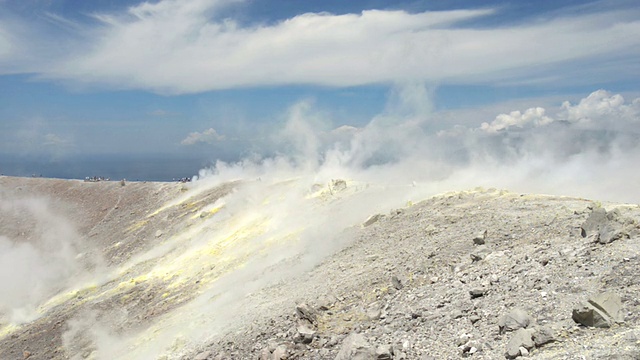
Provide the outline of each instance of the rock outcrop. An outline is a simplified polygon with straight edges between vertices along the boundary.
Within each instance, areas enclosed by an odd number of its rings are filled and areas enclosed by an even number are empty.
[[[609,292],[605,292],[592,297],[573,310],[572,319],[576,322],[586,326],[600,328],[607,328],[613,325],[624,321],[624,316],[621,299],[619,295]]]

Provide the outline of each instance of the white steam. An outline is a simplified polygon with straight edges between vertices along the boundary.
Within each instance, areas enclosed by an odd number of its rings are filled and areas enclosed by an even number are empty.
[[[640,198],[634,191],[640,178],[640,173],[634,165],[640,161],[640,148],[635,130],[639,120],[638,100],[627,105],[621,96],[598,91],[574,105],[566,102],[558,113],[546,115],[546,109],[538,108],[499,116],[492,124],[494,130],[456,126],[452,130],[433,134],[429,132],[428,91],[412,85],[394,92],[392,103],[384,113],[362,128],[338,127],[338,131],[326,131],[328,122],[306,101],[293,106],[281,137],[275,139],[283,144],[281,153],[274,157],[246,159],[234,164],[219,162],[214,168],[201,171],[193,186],[209,188],[226,181],[240,179],[253,181],[225,199],[229,216],[234,217],[250,214],[269,221],[269,229],[252,239],[252,246],[262,249],[261,256],[252,257],[249,265],[223,277],[208,291],[180,311],[173,319],[198,317],[200,323],[188,325],[171,320],[166,333],[198,342],[207,337],[203,333],[213,336],[232,324],[242,322],[241,314],[247,311],[248,295],[273,283],[301,273],[349,243],[349,237],[343,233],[344,229],[359,224],[372,214],[389,210],[440,192],[466,189],[479,186],[504,188],[520,192],[569,195],[624,202],[639,202]],[[268,238],[282,239],[295,234],[296,241],[265,248],[261,247]],[[322,185],[329,191],[324,201],[309,201],[310,194]],[[331,191],[334,179],[348,179],[347,192]],[[342,136],[331,138],[337,132]]]
[[[82,277],[81,272],[87,264],[88,259],[83,259],[78,256],[81,246],[79,236],[69,220],[65,218],[44,199],[28,198],[17,199],[0,193],[0,215],[4,220],[0,237],[0,283],[2,287],[0,294],[0,322],[6,321],[18,324],[30,321],[39,315],[36,310],[42,302],[62,289],[77,281]]]
[[[640,201],[636,188],[640,180],[640,147],[637,126],[640,122],[640,99],[627,103],[622,96],[598,90],[576,104],[564,103],[559,111],[551,113],[539,107],[500,115],[492,123],[480,118],[473,127],[460,126],[434,133],[430,113],[430,89],[415,84],[395,89],[385,112],[363,127],[337,127],[307,100],[292,106],[282,132],[271,137],[279,151],[275,156],[256,156],[234,163],[218,162],[215,167],[202,170],[183,196],[187,197],[210,190],[228,181],[243,180],[234,191],[206,209],[220,208],[213,216],[195,217],[183,229],[190,234],[165,234],[181,252],[168,254],[152,250],[139,258],[153,265],[150,274],[162,273],[190,284],[207,277],[211,269],[223,269],[199,290],[193,300],[157,318],[147,329],[125,329],[114,335],[105,329],[119,324],[105,324],[102,316],[89,314],[72,321],[64,343],[72,353],[75,338],[87,339],[97,359],[124,359],[177,358],[202,343],[244,324],[271,308],[292,305],[283,296],[278,301],[253,295],[268,287],[302,273],[349,244],[351,238],[346,230],[360,225],[368,216],[388,211],[445,191],[470,189],[479,186],[505,188],[512,191],[577,196],[630,203]],[[12,243],[9,251],[30,265],[46,260],[44,253]],[[36,278],[46,276],[29,267],[22,270]],[[54,259],[68,259],[66,249]]]
[[[228,177],[230,167],[239,177],[247,169],[255,178],[285,169],[289,176],[310,176],[316,181],[322,182],[341,177],[377,184],[400,185],[416,182],[421,184],[427,193],[481,186],[497,186],[523,192],[541,192],[560,195],[570,195],[625,202],[639,202],[640,198],[633,190],[640,176],[634,165],[640,156],[638,125],[640,121],[640,98],[627,103],[621,95],[598,90],[575,104],[564,102],[557,113],[548,113],[540,107],[498,115],[491,123],[477,119],[481,125],[476,128],[457,125],[450,129],[433,134],[430,112],[429,90],[413,84],[393,91],[390,104],[384,112],[362,128],[342,127],[328,133],[309,103],[295,104],[285,131],[289,140],[285,152],[273,158],[244,161],[235,165],[219,164],[215,169],[201,172],[201,177],[214,173],[223,178]]]

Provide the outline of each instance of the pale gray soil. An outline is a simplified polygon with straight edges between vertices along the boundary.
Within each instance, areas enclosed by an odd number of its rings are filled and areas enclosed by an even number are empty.
[[[78,277],[92,275],[90,284],[72,278],[50,292],[56,301],[42,302],[37,319],[13,326],[7,315],[0,317],[0,359],[136,358],[145,359],[334,359],[348,347],[349,334],[360,333],[371,350],[390,345],[394,352],[363,355],[362,359],[408,359],[505,358],[506,347],[514,332],[499,333],[499,319],[515,308],[525,310],[537,324],[552,330],[554,341],[529,349],[528,356],[541,359],[640,359],[640,262],[639,209],[637,205],[602,204],[608,211],[618,207],[621,217],[629,220],[628,236],[603,245],[581,234],[581,226],[599,203],[582,199],[519,194],[492,190],[480,190],[439,195],[383,214],[366,227],[360,221],[310,242],[282,240],[277,231],[285,222],[266,223],[242,212],[242,207],[284,201],[282,196],[264,202],[260,192],[248,203],[231,202],[236,191],[245,189],[240,182],[199,188],[183,184],[98,182],[0,177],[0,198],[5,206],[0,209],[0,234],[15,243],[35,241],[44,234],[38,214],[18,204],[28,198],[46,199],[45,211],[70,221],[78,239],[73,244],[85,269]],[[607,291],[621,296],[625,320],[608,328],[589,328],[572,321],[572,309],[592,295]],[[296,326],[302,322],[295,306],[304,304],[315,313],[307,339],[303,340]],[[338,197],[350,190],[334,187],[318,204],[339,205]],[[486,230],[485,245],[475,245],[473,239]],[[222,211],[215,205],[220,200],[229,200]]]
[[[586,200],[492,192],[475,192],[438,196],[386,216],[374,224],[357,232],[355,242],[308,273],[255,295],[256,299],[273,298],[281,300],[269,305],[282,311],[282,316],[263,318],[242,334],[231,334],[208,347],[212,358],[222,351],[226,358],[258,358],[265,349],[286,343],[290,358],[319,359],[335,359],[344,336],[354,331],[364,334],[372,346],[393,345],[397,358],[418,359],[452,359],[468,356],[480,359],[504,359],[505,346],[511,334],[498,334],[498,319],[512,309],[523,308],[539,323],[552,327],[557,341],[531,351],[530,356],[543,359],[640,359],[640,272],[640,241],[637,237],[600,246],[580,236],[580,228],[594,203]],[[626,316],[625,323],[609,329],[596,329],[579,326],[571,319],[572,307],[592,294],[611,290],[622,297]],[[328,310],[319,312],[316,337],[310,345],[295,344],[296,302],[328,305]],[[479,250],[472,240],[477,233],[487,229],[486,259],[473,263],[469,255]],[[624,214],[639,220],[638,206],[621,207]],[[367,311],[375,307],[382,309],[383,319],[371,318]],[[469,290],[484,289],[485,295],[471,300]],[[462,353],[466,343],[479,349],[474,355]],[[394,275],[405,285],[398,291],[391,283]]]

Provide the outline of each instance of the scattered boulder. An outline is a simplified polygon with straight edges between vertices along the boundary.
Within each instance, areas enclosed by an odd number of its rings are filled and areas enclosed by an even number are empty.
[[[272,353],[269,348],[270,347],[266,347],[262,349],[262,350],[259,357],[259,360],[271,360],[272,358]]]
[[[332,295],[322,295],[317,301],[317,309],[320,311],[328,311],[331,307],[336,301],[336,298]]]
[[[382,345],[378,346],[375,353],[376,357],[376,360],[392,360],[393,358],[394,353],[393,348],[391,345]]]
[[[298,324],[296,328],[297,333],[293,341],[297,343],[310,344],[313,340],[314,336],[316,332],[311,323],[306,320],[299,320]]]
[[[401,290],[404,286],[398,277],[394,275],[393,277],[392,275],[391,282],[393,287],[398,290]]]
[[[511,311],[507,314],[500,318],[498,324],[499,328],[499,332],[502,333],[509,331],[515,331],[522,328],[527,328],[531,326],[534,322],[533,318],[526,312],[522,309],[516,308]]]
[[[470,257],[473,263],[474,262],[480,261],[485,259],[489,252],[485,245],[479,245],[471,254],[470,252]]]
[[[369,320],[377,320],[381,318],[382,314],[382,310],[381,306],[377,303],[373,303],[368,307],[366,311],[366,315]]]
[[[590,327],[602,328],[606,328],[610,327],[611,323],[609,317],[605,314],[596,308],[588,304],[581,304],[581,306],[574,308],[572,312],[572,319],[577,323]]]
[[[468,357],[478,352],[478,347],[475,346],[470,344],[468,344],[460,346],[461,352],[462,357]]]
[[[615,293],[609,292],[606,292],[595,295],[587,301],[592,305],[603,311],[616,322],[624,322],[624,313],[622,309],[622,304],[621,297]]]
[[[305,320],[312,324],[315,324],[317,320],[317,313],[312,307],[305,303],[302,303],[296,306],[296,312],[299,318]]]
[[[371,216],[363,223],[363,227],[367,227],[375,223],[384,217],[384,215],[380,214],[376,214]]]
[[[601,244],[608,244],[614,241],[622,239],[628,239],[631,237],[630,233],[636,228],[636,224],[634,220],[622,216],[619,209],[614,209],[608,212],[603,207],[598,207],[593,209],[591,213],[581,227],[581,233],[582,237],[588,237]]]
[[[606,224],[607,222],[606,210],[601,207],[597,207],[592,210],[589,216],[581,226],[581,233],[582,237],[587,237],[597,233],[602,225]]]
[[[534,330],[533,335],[533,339],[537,348],[545,344],[556,341],[555,336],[553,331],[550,327],[546,326],[537,326],[532,329]]]
[[[623,239],[627,239],[630,237],[629,233],[618,224],[610,222],[601,227],[599,231],[597,239],[597,242],[601,244],[607,244],[617,240]]]
[[[600,328],[607,328],[616,322],[621,322],[625,319],[622,310],[621,298],[616,294],[609,292],[605,292],[592,297],[586,302],[573,309],[572,315],[572,319],[576,322],[586,326]]]
[[[162,236],[163,235],[163,231],[161,230],[157,230],[155,233],[155,237],[158,238]]]
[[[288,358],[288,350],[286,345],[282,344],[278,345],[272,355],[272,360],[284,360]]]
[[[524,357],[525,357],[529,356],[529,352],[527,348],[521,346],[520,349],[520,355]]]
[[[478,289],[473,289],[469,291],[469,293],[472,299],[478,298],[484,296],[486,292],[486,290],[481,288],[476,288]]]
[[[484,231],[480,233],[474,237],[473,241],[475,245],[484,245],[486,241],[487,234],[487,230],[484,230]]]
[[[212,357],[212,355],[211,351],[204,351],[195,356],[194,360],[207,360]]]
[[[525,355],[521,349],[523,347],[526,351],[527,356],[528,354],[528,350],[532,349],[535,345],[533,338],[534,330],[521,328],[515,331],[513,335],[507,344],[507,348],[505,356],[509,359],[513,359],[519,356]]]
[[[344,339],[340,351],[334,360],[372,360],[376,359],[375,351],[368,342],[364,335],[357,333],[352,333]]]

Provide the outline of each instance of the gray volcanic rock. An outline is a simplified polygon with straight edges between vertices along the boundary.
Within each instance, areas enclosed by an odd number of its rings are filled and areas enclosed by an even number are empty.
[[[396,275],[392,276],[391,281],[392,286],[397,290],[401,290],[404,286],[401,281]]]
[[[595,207],[589,215],[589,216],[584,222],[581,226],[581,233],[582,237],[586,237],[596,235],[599,231],[601,227],[608,223],[607,214],[606,210],[601,207]]]
[[[334,360],[372,360],[376,359],[376,353],[364,336],[364,335],[356,333],[352,333],[344,339],[340,350]]]
[[[473,241],[475,245],[483,245],[485,244],[488,231],[486,230],[483,231],[474,237]]]
[[[311,307],[307,304],[303,303],[296,306],[296,312],[299,318],[307,321],[312,324],[316,323],[317,317],[317,312]]]
[[[581,236],[591,238],[596,242],[603,244],[608,244],[614,241],[622,239],[629,239],[632,234],[637,234],[637,223],[634,219],[628,218],[622,216],[619,209],[614,209],[608,212],[603,207],[596,207],[591,213],[581,227]]]
[[[573,309],[572,314],[572,318],[575,322],[586,326],[600,328],[609,328],[612,324],[611,318],[602,311],[591,305],[592,304],[585,303],[580,306]]]
[[[211,351],[205,351],[197,355],[196,356],[194,359],[195,360],[208,360],[212,355]]]
[[[294,340],[295,342],[299,342],[305,344],[309,344],[313,341],[314,335],[317,333],[314,329],[312,324],[305,320],[299,320],[298,324],[296,328],[297,334]]]
[[[392,360],[393,358],[394,353],[393,348],[391,345],[381,345],[377,347],[375,355],[376,355],[376,360]]]
[[[621,297],[613,293],[608,292],[599,294],[590,298],[587,303],[583,303],[578,307],[574,308],[572,315],[574,321],[583,325],[598,328],[605,328],[609,327],[615,323],[624,321],[624,315],[622,311]]]
[[[517,308],[500,318],[498,323],[500,334],[509,331],[514,331],[523,328],[527,328],[531,326],[534,322],[533,318],[529,315],[522,309]]]
[[[618,322],[624,322],[624,313],[622,307],[622,301],[620,296],[614,293],[610,292],[605,292],[593,296],[587,301],[592,305],[600,310],[605,312],[613,321]]]
[[[272,355],[272,359],[275,360],[283,360],[288,359],[288,350],[286,346],[287,345],[281,345],[277,346]]]
[[[533,339],[537,348],[548,343],[555,341],[556,339],[554,332],[550,327],[546,326],[534,326]]]
[[[519,329],[514,332],[507,344],[506,355],[507,359],[513,359],[519,356],[524,355],[520,348],[526,349],[527,351],[531,349],[536,345],[533,339],[534,329]]]

